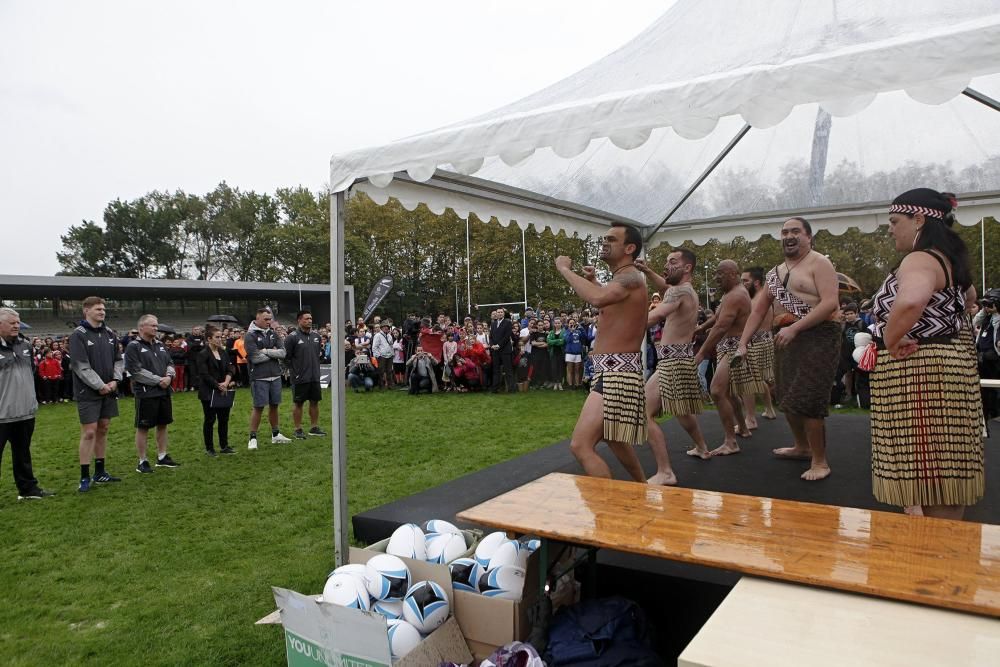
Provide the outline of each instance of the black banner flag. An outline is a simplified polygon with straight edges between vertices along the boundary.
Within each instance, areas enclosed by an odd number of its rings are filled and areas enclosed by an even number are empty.
[[[392,289],[393,285],[393,279],[389,276],[385,276],[379,280],[369,295],[362,314],[362,318],[366,323],[374,311]]]

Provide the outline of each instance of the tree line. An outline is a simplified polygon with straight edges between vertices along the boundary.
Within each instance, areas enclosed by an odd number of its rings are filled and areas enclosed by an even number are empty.
[[[300,187],[278,189],[274,194],[240,190],[223,182],[207,195],[154,191],[130,201],[114,200],[105,207],[102,223],[84,221],[69,228],[57,253],[62,275],[134,278],[160,278],[325,284],[329,282],[329,193]],[[518,227],[469,217],[470,263],[466,263],[466,222],[449,209],[439,217],[422,205],[411,212],[394,200],[381,207],[361,192],[348,198],[345,231],[345,279],[362,299],[382,276],[391,275],[396,285],[382,308],[395,315],[399,310],[462,313],[479,304],[519,302],[525,299],[524,274],[527,278],[527,300],[531,305],[557,309],[579,301],[553,267],[553,257],[565,253],[578,265],[596,262],[599,243],[594,237],[577,238],[529,228],[523,235]],[[818,231],[814,247],[830,258],[838,270],[854,278],[867,296],[872,293],[899,259],[884,229],[868,235],[853,229],[840,236]],[[739,238],[725,243],[714,240],[702,246],[685,243],[699,258],[694,284],[702,295],[718,261],[731,258],[744,267],[758,265],[768,269],[783,260],[780,243],[769,235],[758,239]],[[986,229],[986,269],[988,286],[1000,276],[1000,231],[989,218]],[[957,228],[969,247],[974,276],[980,276],[979,226]],[[648,251],[650,265],[660,268],[671,248],[664,245]],[[471,303],[466,288],[471,281]]]

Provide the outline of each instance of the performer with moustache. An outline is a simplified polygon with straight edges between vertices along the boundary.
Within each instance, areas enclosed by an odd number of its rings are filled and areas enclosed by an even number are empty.
[[[656,288],[662,292],[661,303],[648,314],[647,327],[664,322],[657,350],[658,361],[656,371],[646,384],[647,437],[657,465],[657,472],[646,481],[651,484],[674,485],[677,480],[670,463],[665,435],[654,419],[663,412],[669,412],[675,417],[692,439],[694,446],[685,453],[707,460],[710,456],[697,416],[703,410],[703,399],[695,362],[693,338],[698,316],[698,298],[691,284],[692,275],[697,263],[694,253],[681,247],[668,255],[664,275],[656,274],[642,259],[636,262]]]
[[[785,261],[769,271],[766,277],[766,294],[754,303],[740,340],[738,354],[745,356],[752,337],[761,326],[773,302],[777,302],[788,313],[775,322],[774,344],[776,349],[775,368],[778,406],[785,414],[794,437],[794,445],[772,450],[778,458],[810,460],[810,468],[801,475],[803,480],[814,481],[828,477],[831,471],[826,454],[825,424],[834,377],[838,364],[842,336],[839,322],[838,283],[834,267],[827,258],[812,249],[813,238],[810,224],[804,218],[794,217],[785,221],[781,233]]]
[[[634,481],[645,482],[645,476],[633,446],[646,441],[646,426],[642,351],[648,312],[646,278],[634,263],[643,245],[641,234],[634,227],[615,223],[602,240],[600,256],[612,272],[612,280],[604,285],[597,282],[594,266],[583,266],[582,275],[572,271],[570,257],[560,256],[555,259],[556,268],[580,297],[601,310],[601,326],[590,355],[593,368],[591,391],[585,402],[571,439],[571,450],[588,475],[611,478],[611,470],[595,450],[601,439],[606,441]]]

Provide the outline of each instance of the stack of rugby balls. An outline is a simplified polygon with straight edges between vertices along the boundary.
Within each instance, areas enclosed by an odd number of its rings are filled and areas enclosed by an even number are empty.
[[[480,593],[485,596],[519,601],[522,596],[525,579],[526,562],[529,555],[537,546],[537,540],[524,542],[508,539],[503,532],[494,532],[484,537],[478,545],[473,558],[459,558],[449,564],[453,586],[457,590]]]
[[[446,564],[456,559],[466,551],[467,547],[464,535],[459,529],[449,522],[440,520],[430,520],[424,524],[426,531],[417,525],[412,523],[402,525],[393,532],[386,547],[386,553],[401,557],[424,561],[435,564]]]
[[[399,659],[415,647],[420,641],[446,621],[450,614],[450,606],[446,591],[438,584],[432,581],[411,582],[411,574],[405,563],[397,556],[390,554],[377,554],[365,564],[352,564],[339,567],[329,575],[321,601],[364,611],[374,611],[386,617],[389,642],[393,659]]]

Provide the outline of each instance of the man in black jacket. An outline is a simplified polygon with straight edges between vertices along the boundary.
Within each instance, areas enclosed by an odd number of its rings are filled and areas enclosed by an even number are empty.
[[[318,425],[319,413],[319,403],[322,397],[320,382],[320,365],[323,348],[320,335],[312,329],[312,313],[307,310],[302,310],[297,313],[297,328],[284,339],[285,361],[289,367],[293,394],[293,408],[294,438],[303,440],[308,437],[302,428],[302,416],[303,404],[308,401],[311,427],[307,435],[316,436],[327,435]]]
[[[515,380],[513,368],[512,322],[508,311],[502,308],[495,311],[493,320],[490,327],[489,340],[492,359],[492,372],[493,376],[492,393],[499,393],[503,373],[506,373],[508,393],[515,393]]]
[[[167,427],[172,421],[171,383],[176,373],[171,354],[156,337],[158,320],[156,316],[146,314],[138,320],[139,339],[130,342],[125,351],[125,365],[133,380],[133,393],[135,397],[135,423],[136,429],[135,442],[139,461],[135,472],[150,473],[154,471],[147,458],[148,437],[149,429],[155,428],[156,434],[157,458],[156,467],[175,468],[179,466],[167,453]]]
[[[81,428],[79,447],[80,479],[79,492],[88,492],[92,483],[121,482],[119,478],[106,471],[105,464],[108,431],[111,419],[118,416],[117,392],[123,373],[119,339],[115,332],[105,326],[106,311],[105,302],[101,297],[91,296],[82,302],[84,318],[70,336],[69,349],[73,379],[73,393],[77,406]],[[94,476],[90,477],[90,461],[93,456],[95,465]]]

